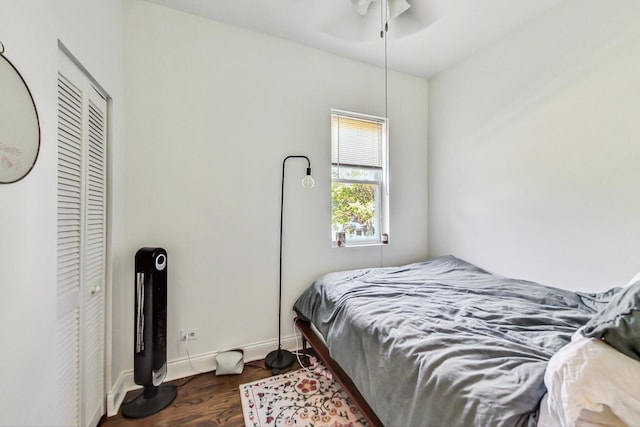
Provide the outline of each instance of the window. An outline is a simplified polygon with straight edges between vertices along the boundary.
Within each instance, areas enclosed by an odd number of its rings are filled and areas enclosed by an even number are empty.
[[[332,202],[331,231],[333,244],[338,245],[338,236],[343,232],[347,245],[376,244],[381,242],[381,235],[388,232],[387,141],[387,121],[382,118],[332,110],[331,115],[332,136],[331,141],[331,198]]]

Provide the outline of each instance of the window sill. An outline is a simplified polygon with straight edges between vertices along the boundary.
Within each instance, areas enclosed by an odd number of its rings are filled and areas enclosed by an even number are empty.
[[[332,248],[336,248],[340,249],[347,248],[371,247],[380,246],[388,246],[388,243],[376,242],[353,243],[347,243],[346,245],[338,246],[336,241],[332,241]]]

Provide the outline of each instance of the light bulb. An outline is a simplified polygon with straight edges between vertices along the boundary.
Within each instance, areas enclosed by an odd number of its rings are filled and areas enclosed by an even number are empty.
[[[307,168],[307,173],[305,177],[303,178],[302,183],[303,187],[308,189],[312,188],[315,184],[315,182],[311,175],[311,168]]]

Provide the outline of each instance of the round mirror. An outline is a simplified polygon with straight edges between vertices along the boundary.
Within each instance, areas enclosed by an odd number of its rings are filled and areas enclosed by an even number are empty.
[[[39,152],[40,140],[40,130],[36,108],[30,92],[23,78],[11,62],[4,57],[4,49],[0,42],[0,184],[16,182],[28,174],[33,167]]]

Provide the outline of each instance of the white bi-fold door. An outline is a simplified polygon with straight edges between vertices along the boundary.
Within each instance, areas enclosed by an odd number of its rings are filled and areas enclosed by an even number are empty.
[[[57,379],[58,393],[56,425],[96,426],[105,411],[105,287],[106,265],[106,188],[107,158],[106,153],[107,107],[106,98],[79,67],[74,64],[64,52],[59,52],[58,101],[57,266]]]

